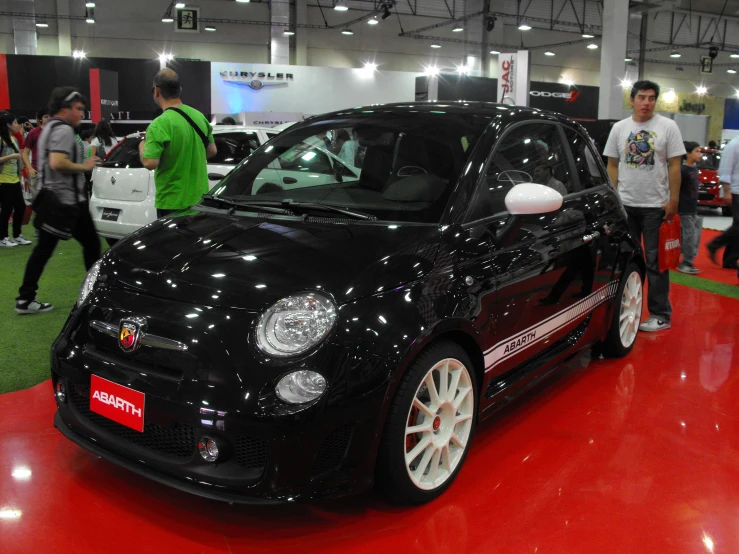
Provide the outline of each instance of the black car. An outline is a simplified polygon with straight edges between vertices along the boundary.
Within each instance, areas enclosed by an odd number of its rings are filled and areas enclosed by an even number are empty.
[[[110,249],[88,274],[76,305],[52,350],[52,376],[58,408],[54,424],[66,437],[94,453],[162,483],[203,496],[235,502],[283,502],[364,491],[376,481],[391,498],[408,503],[423,503],[443,493],[463,464],[476,423],[584,350],[596,346],[604,355],[623,356],[632,349],[640,320],[644,266],[641,249],[629,234],[622,205],[586,132],[569,118],[533,109],[482,103],[413,103],[362,107],[310,118],[275,137],[227,175],[198,205],[148,225]],[[333,137],[329,153],[324,136]]]

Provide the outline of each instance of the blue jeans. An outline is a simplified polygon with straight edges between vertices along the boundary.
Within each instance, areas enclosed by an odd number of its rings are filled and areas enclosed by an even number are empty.
[[[669,322],[671,318],[672,309],[669,300],[669,290],[670,284],[669,271],[660,272],[658,262],[659,240],[659,230],[664,218],[664,211],[660,208],[645,208],[625,206],[628,217],[628,222],[631,233],[635,240],[640,244],[643,239],[647,271],[648,291],[648,308],[650,315]]]

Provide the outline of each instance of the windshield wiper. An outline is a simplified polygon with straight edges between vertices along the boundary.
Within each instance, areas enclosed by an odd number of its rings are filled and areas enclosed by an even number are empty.
[[[290,200],[281,201],[281,204],[284,208],[292,210],[316,210],[337,213],[356,219],[365,220],[377,220],[377,216],[331,205],[313,202],[297,202]]]
[[[283,215],[294,215],[288,209],[279,207],[280,204],[274,207],[273,206],[261,203],[254,203],[238,202],[228,199],[207,194],[203,195],[202,199],[207,200],[212,200],[229,206],[233,209],[240,208],[257,210],[269,213],[273,213]]]

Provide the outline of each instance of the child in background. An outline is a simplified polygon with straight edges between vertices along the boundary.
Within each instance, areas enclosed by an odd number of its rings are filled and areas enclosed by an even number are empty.
[[[701,153],[699,145],[695,142],[688,141],[684,143],[687,154],[683,157],[685,162],[681,167],[681,184],[678,209],[681,225],[681,232],[682,260],[676,270],[688,274],[697,274],[701,271],[693,265],[694,260],[699,248],[703,219],[697,215],[697,210],[699,190],[699,177],[698,170],[695,164],[701,159]]]

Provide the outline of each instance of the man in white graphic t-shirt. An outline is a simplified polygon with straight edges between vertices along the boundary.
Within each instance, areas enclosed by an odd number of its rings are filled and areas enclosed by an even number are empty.
[[[634,110],[632,116],[616,123],[612,129],[604,150],[604,155],[608,157],[608,175],[618,191],[627,213],[630,230],[635,239],[640,243],[643,236],[648,280],[648,308],[651,316],[638,328],[646,332],[653,332],[671,328],[671,310],[669,299],[669,271],[660,272],[658,263],[659,229],[663,220],[671,220],[677,212],[681,179],[680,167],[682,156],[686,153],[680,131],[675,121],[653,113],[660,89],[656,83],[644,80],[634,83],[629,100]]]

